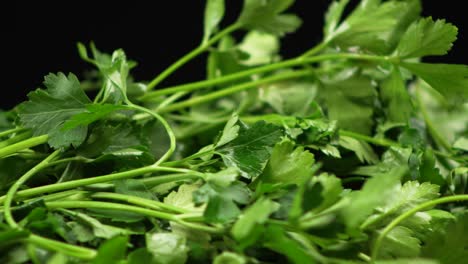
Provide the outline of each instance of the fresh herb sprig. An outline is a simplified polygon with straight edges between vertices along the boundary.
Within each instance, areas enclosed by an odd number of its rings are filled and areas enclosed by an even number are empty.
[[[94,66],[100,78],[86,89],[74,74],[52,73],[45,77],[44,88],[31,92],[28,100],[9,111],[0,113],[0,263],[236,263],[463,263],[468,256],[468,161],[467,126],[468,66],[420,62],[423,57],[444,55],[450,50],[457,35],[457,28],[444,20],[420,17],[421,3],[417,0],[363,0],[347,14],[348,0],[333,1],[326,14],[322,41],[294,58],[282,58],[279,53],[281,36],[295,31],[301,24],[300,18],[287,12],[294,0],[246,0],[238,19],[224,29],[219,28],[226,9],[223,0],[206,0],[203,41],[198,46],[148,82],[135,82],[129,73],[136,63],[127,59],[123,49],[107,55],[91,45],[78,44],[79,56]],[[206,80],[160,88],[164,80],[201,53],[208,53]],[[243,39],[233,37],[233,32],[243,32]],[[91,99],[88,90],[94,86],[96,91]]]

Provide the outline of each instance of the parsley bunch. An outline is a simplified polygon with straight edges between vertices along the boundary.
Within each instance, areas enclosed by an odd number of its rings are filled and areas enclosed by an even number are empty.
[[[80,81],[74,74],[52,73],[45,77],[44,87],[28,94],[29,100],[8,111],[0,112],[0,263],[138,263],[171,264],[194,263],[236,264],[259,263],[322,263],[449,264],[464,263],[468,257],[468,66],[420,62],[422,57],[446,55],[456,38],[458,29],[447,21],[421,17],[420,0],[362,0],[351,12],[346,12],[348,0],[333,1],[325,15],[324,39],[314,47],[293,58],[284,58],[279,54],[281,37],[296,30],[301,24],[301,18],[287,11],[295,0],[245,0],[237,20],[225,28],[220,28],[225,9],[224,0],[206,0],[204,34],[199,45],[149,82],[137,82],[129,73],[136,65],[120,49],[106,55],[93,45],[78,44],[79,55],[96,69],[90,78]],[[202,53],[208,53],[205,80],[161,88],[161,83],[185,64]]]

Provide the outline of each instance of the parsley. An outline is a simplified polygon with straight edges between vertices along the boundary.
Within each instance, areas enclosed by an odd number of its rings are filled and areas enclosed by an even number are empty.
[[[449,52],[458,34],[457,27],[445,21],[422,17],[420,0],[363,0],[351,10],[348,0],[333,0],[325,16],[324,39],[295,58],[284,58],[279,54],[282,37],[295,31],[301,24],[300,17],[287,12],[295,0],[246,0],[238,17],[231,25],[221,28],[226,6],[224,0],[207,0],[200,45],[148,82],[135,82],[130,71],[137,65],[120,49],[108,54],[97,49],[95,45],[78,44],[79,57],[96,68],[99,78],[95,93],[86,93],[75,74],[51,73],[45,77],[44,87],[30,93],[29,99],[11,110],[0,112],[0,237],[1,263],[133,263],[170,264],[195,263],[389,263],[462,263],[467,257],[468,188],[467,127],[468,66],[421,62],[427,56],[441,56]],[[207,53],[207,80],[160,88],[163,80],[202,53]]]

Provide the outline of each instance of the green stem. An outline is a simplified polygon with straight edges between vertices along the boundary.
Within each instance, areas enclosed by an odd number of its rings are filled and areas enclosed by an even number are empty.
[[[64,163],[66,163],[74,161],[84,162],[84,163],[93,161],[93,159],[89,159],[81,156],[75,156],[77,157],[73,157],[65,158],[51,162],[47,164],[47,167],[49,167],[57,165]]]
[[[96,209],[104,209],[122,211],[130,212],[156,218],[175,222],[190,228],[217,234],[223,231],[220,229],[208,226],[190,223],[189,223],[178,218],[176,215],[158,211],[147,209],[129,205],[112,203],[107,202],[85,201],[63,201],[59,202],[50,202],[45,205],[50,209],[56,209],[63,208],[68,209],[73,208]]]
[[[128,203],[157,210],[163,209],[171,211],[178,213],[185,213],[189,212],[188,210],[168,204],[163,203],[158,201],[147,199],[139,197],[128,195],[116,193],[104,192],[98,192],[91,195],[91,198],[103,199],[107,199],[127,202]]]
[[[149,177],[141,179],[138,181],[149,187],[154,186],[165,183],[172,182],[187,180],[193,180],[203,178],[202,174],[200,173],[177,173],[179,174],[174,174],[161,176]]]
[[[134,206],[116,203],[105,202],[91,201],[55,201],[51,202],[46,203],[47,208],[52,209],[64,208],[67,209],[73,208],[94,209],[105,209],[131,212],[145,215],[150,216],[161,219],[172,221],[176,220],[173,214],[152,210]]]
[[[322,42],[312,48],[306,51],[306,52],[299,56],[299,58],[304,58],[309,57],[313,55],[318,53],[328,46],[328,42]]]
[[[218,78],[196,82],[170,87],[147,93],[138,99],[145,101],[158,96],[180,92],[187,92],[202,89],[229,82],[254,75],[295,66],[304,65],[328,60],[343,59],[349,59],[373,61],[387,61],[392,58],[386,57],[361,54],[343,53],[338,53],[334,54],[325,54],[307,58],[303,57],[299,57],[251,69],[227,75]]]
[[[350,131],[344,130],[339,130],[339,135],[343,136],[347,136],[356,139],[364,141],[375,145],[389,147],[402,147],[401,145],[396,142],[391,141],[383,138],[375,138],[365,135]]]
[[[10,188],[7,193],[5,197],[4,204],[4,214],[5,220],[10,227],[15,228],[19,227],[12,215],[11,209],[11,205],[15,195],[19,188],[28,180],[34,175],[46,166],[46,164],[55,158],[60,152],[60,150],[56,150],[45,159],[32,168],[17,180]]]
[[[18,142],[31,137],[32,136],[32,132],[30,131],[26,131],[26,132],[18,134],[13,137],[12,137],[0,142],[0,148],[6,147],[7,146]]]
[[[212,45],[218,41],[224,36],[229,34],[238,29],[241,26],[237,24],[233,24],[220,32],[214,36],[209,40],[207,42],[203,43],[193,50],[182,57],[171,65],[150,82],[147,86],[148,89],[151,90],[182,66],[208,49]]]
[[[128,107],[132,109],[138,110],[146,113],[150,115],[156,119],[162,124],[166,131],[168,135],[170,143],[170,145],[168,149],[164,155],[158,160],[154,163],[154,166],[157,166],[171,157],[176,148],[176,138],[173,131],[171,127],[165,119],[161,116],[155,112],[148,109],[132,103],[131,102],[127,100]]]
[[[48,139],[48,135],[42,135],[36,137],[30,138],[20,142],[4,147],[0,149],[0,158],[2,158],[10,155],[22,150],[39,145],[46,143]]]
[[[160,113],[164,113],[182,109],[188,107],[208,102],[232,94],[249,89],[265,84],[278,81],[297,78],[309,75],[312,73],[308,70],[302,70],[300,71],[290,72],[276,75],[258,80],[233,86],[232,87],[217,91],[204,95],[194,97],[185,101],[180,102],[170,105],[159,110]]]
[[[161,171],[169,172],[188,173],[192,173],[192,171],[187,169],[181,169],[166,167],[162,167],[151,165],[140,168],[127,171],[109,174],[108,175],[98,176],[91,178],[82,179],[52,184],[28,189],[17,192],[16,196],[24,198],[25,197],[29,197],[46,193],[50,193],[62,191],[85,186],[94,184],[101,183],[123,179],[131,178],[145,174],[150,173]],[[5,200],[5,195],[0,198],[0,204]]]
[[[65,243],[42,237],[32,234],[26,239],[26,241],[42,248],[51,250],[59,252],[69,256],[75,257],[77,258],[90,260],[94,258],[97,254],[95,250],[83,247],[72,245]]]
[[[454,196],[444,197],[433,200],[420,204],[412,209],[407,211],[391,221],[380,233],[375,242],[372,248],[372,252],[371,259],[375,261],[377,259],[382,242],[386,235],[395,227],[403,221],[414,214],[422,210],[433,207],[440,204],[461,201],[468,201],[468,195],[456,195]]]
[[[22,132],[28,129],[20,127],[18,127],[16,128],[15,128],[7,130],[0,132],[0,138],[3,137],[7,136],[14,133]]]

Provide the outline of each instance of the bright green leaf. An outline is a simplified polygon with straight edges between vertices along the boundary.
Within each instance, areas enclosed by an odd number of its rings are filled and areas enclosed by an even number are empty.
[[[236,222],[232,228],[231,232],[233,236],[236,240],[240,241],[244,240],[249,237],[251,232],[259,225],[264,224],[271,214],[279,208],[279,204],[267,199],[262,199],[257,201],[252,205],[245,210],[243,214]]]
[[[276,35],[281,36],[287,33],[294,32],[302,23],[299,17],[291,14],[284,14],[283,12],[293,4],[295,0],[264,0],[260,1],[256,0],[244,0],[243,8],[237,22],[239,24],[246,29],[262,31]]]
[[[438,20],[434,21],[430,18],[425,18],[413,23],[408,29],[402,37],[396,51],[398,56],[404,58],[415,58],[432,55],[445,55],[452,48],[452,43],[456,40],[458,31],[454,25],[445,22],[445,20]]]
[[[281,142],[276,144],[272,152],[271,157],[263,173],[260,178],[263,182],[274,183],[293,183],[298,185],[303,183],[307,179],[311,177],[314,171],[312,166],[315,162],[314,155],[302,147],[295,147],[293,142],[289,140],[284,140]]]
[[[468,66],[465,65],[449,64],[414,63],[405,62],[400,65],[407,69],[429,84],[432,88],[436,90],[445,97],[452,103],[463,102],[468,98]]]
[[[389,77],[382,83],[381,88],[381,94],[382,100],[386,107],[386,112],[388,121],[392,122],[396,122],[407,123],[410,117],[413,112],[413,106],[410,97],[406,88],[399,69],[398,67],[394,67]]]
[[[156,264],[182,264],[186,263],[187,259],[188,248],[186,244],[186,238],[182,236],[172,233],[150,233],[146,235],[146,243],[147,249],[153,256]]]
[[[206,2],[204,18],[204,30],[203,43],[207,42],[212,34],[216,30],[218,25],[222,19],[225,11],[224,0],[207,0]]]
[[[379,257],[386,258],[408,258],[420,256],[419,255],[421,248],[421,241],[413,236],[412,230],[402,226],[397,226],[390,231],[385,237],[382,241],[379,253]]]

